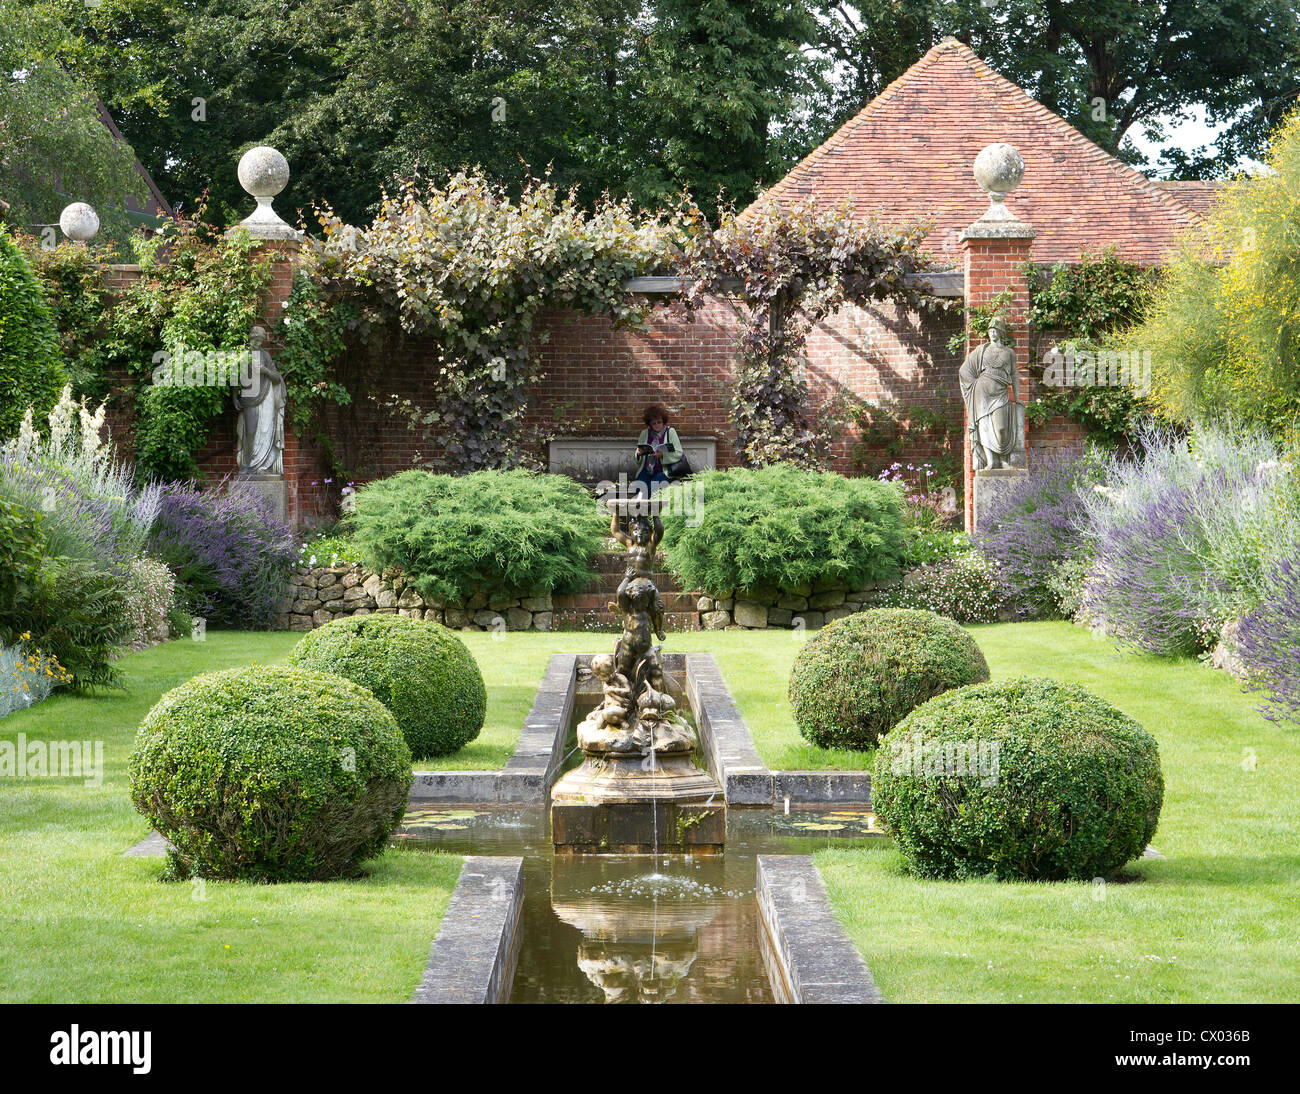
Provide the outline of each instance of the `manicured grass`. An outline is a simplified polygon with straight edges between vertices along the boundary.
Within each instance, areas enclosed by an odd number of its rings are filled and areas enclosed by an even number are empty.
[[[1300,808],[1295,791],[1300,768],[1300,729],[1273,726],[1254,710],[1256,701],[1227,676],[1191,661],[1169,661],[1118,651],[1114,644],[1063,622],[972,627],[996,680],[1017,675],[1041,675],[1080,683],[1133,716],[1157,738],[1167,790],[1154,845],[1167,859],[1141,860],[1103,886],[1081,883],[1022,884],[918,881],[903,873],[901,857],[887,842],[866,850],[825,850],[816,856],[836,910],[890,1001],[1125,1002],[1300,1002]]]
[[[209,632],[206,642],[176,641],[121,660],[130,690],[87,699],[61,694],[0,722],[0,739],[103,741],[105,766],[100,787],[65,778],[0,778],[0,923],[7,943],[0,950],[0,1001],[65,1002],[406,1001],[416,986],[460,868],[460,857],[393,848],[367,866],[368,876],[347,882],[264,886],[245,883],[162,883],[162,859],[125,858],[122,853],[149,832],[128,798],[126,763],[140,719],[161,693],[202,671],[283,659],[297,635]]]

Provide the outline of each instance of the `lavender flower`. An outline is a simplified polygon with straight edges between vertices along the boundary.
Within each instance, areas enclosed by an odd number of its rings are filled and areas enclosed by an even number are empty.
[[[272,626],[290,568],[298,555],[290,530],[277,520],[265,498],[239,482],[213,490],[202,490],[192,483],[171,484],[163,488],[160,512],[149,549],[167,563],[186,592],[188,610],[214,626],[258,629]]]

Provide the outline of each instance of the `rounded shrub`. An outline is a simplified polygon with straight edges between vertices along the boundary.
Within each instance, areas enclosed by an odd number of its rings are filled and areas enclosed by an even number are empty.
[[[412,780],[409,751],[391,713],[365,689],[335,675],[300,668],[251,666],[200,675],[162,696],[142,722],[128,767],[134,805],[171,844],[170,865],[172,875],[269,881],[318,880],[355,875],[362,861],[380,853],[403,814]]]
[[[370,690],[392,713],[416,759],[454,753],[479,736],[486,714],[486,692],[482,675],[471,653],[456,635],[440,624],[392,614],[374,614],[366,616],[339,618],[305,635],[289,655],[290,664],[337,674]]]
[[[916,706],[950,689],[989,679],[986,660],[975,641],[952,620],[921,609],[875,609],[841,618],[826,626],[802,648],[794,663],[789,682],[789,698],[799,732],[815,745],[863,750],[870,748]]]
[[[1003,879],[1047,880],[1090,879],[1109,874],[1142,853],[1155,833],[1163,798],[1163,780],[1156,742],[1135,720],[1080,687],[1044,679],[1020,679],[968,687],[939,696],[914,711],[881,742],[872,777],[872,803],[913,873],[920,877],[954,879],[993,874]]]

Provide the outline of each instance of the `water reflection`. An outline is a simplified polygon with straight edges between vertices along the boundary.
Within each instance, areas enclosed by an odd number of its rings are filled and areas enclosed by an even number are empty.
[[[525,892],[522,913],[522,943],[511,998],[513,1003],[763,1003],[775,1001],[762,954],[760,923],[754,894],[756,854],[808,854],[822,847],[863,842],[877,833],[869,813],[847,809],[832,812],[733,810],[729,813],[726,854],[705,856],[667,855],[652,856],[554,855],[543,808],[435,806],[409,812],[397,838],[409,846],[425,846],[460,854],[523,855]]]

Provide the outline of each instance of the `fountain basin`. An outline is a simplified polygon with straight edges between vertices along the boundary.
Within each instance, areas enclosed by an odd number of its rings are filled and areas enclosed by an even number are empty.
[[[551,794],[552,839],[557,853],[651,854],[660,853],[721,853],[725,842],[726,808],[721,790],[710,774],[697,768],[689,754],[669,754],[652,758],[635,756],[590,757],[556,783]]]

